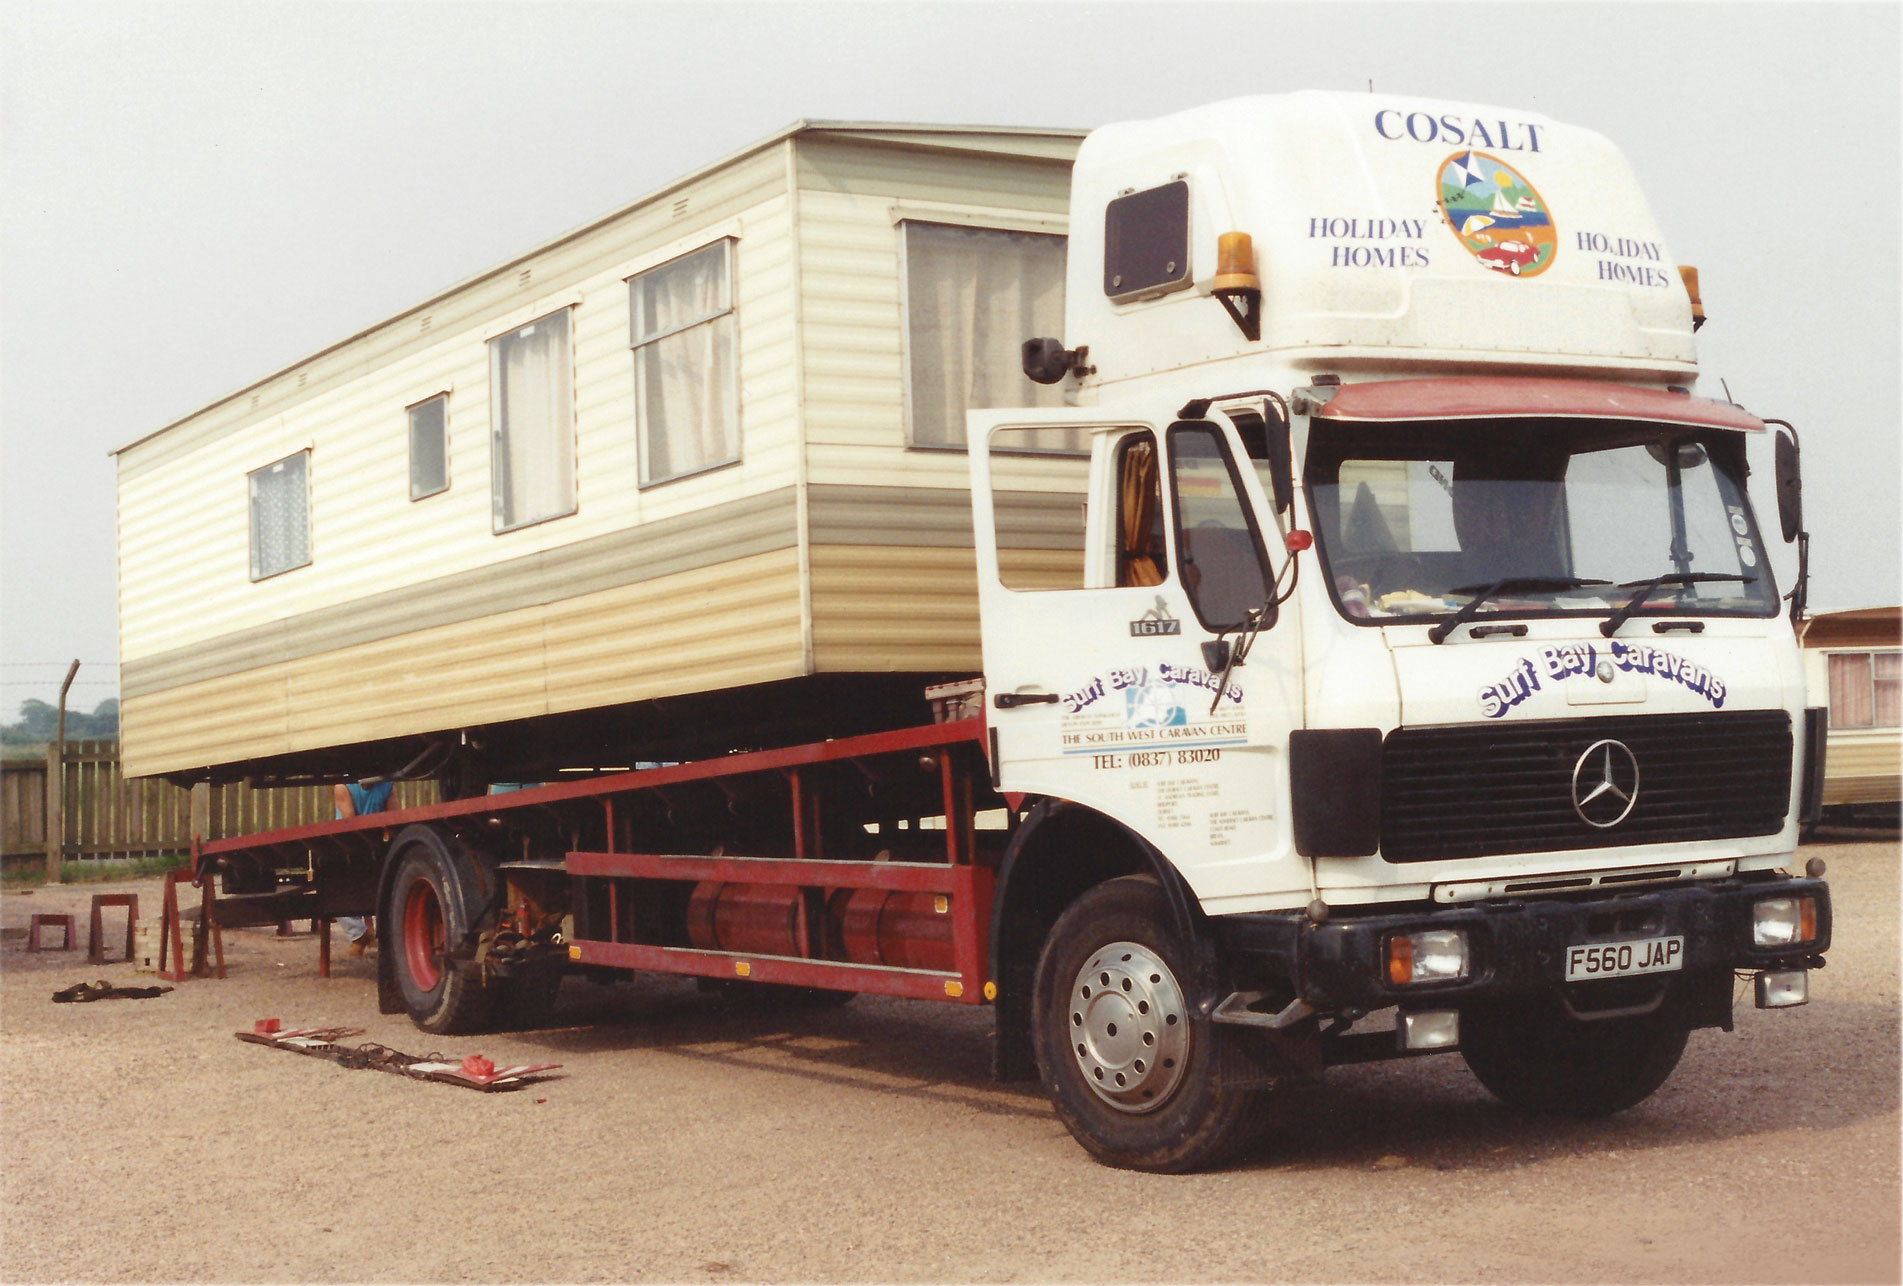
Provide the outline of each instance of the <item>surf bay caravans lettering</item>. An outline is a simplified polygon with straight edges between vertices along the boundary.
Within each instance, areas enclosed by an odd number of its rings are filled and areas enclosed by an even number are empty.
[[[1227,685],[1213,713],[1208,703],[1220,684],[1218,677],[1198,667],[1161,663],[1154,666],[1119,667],[1107,670],[1062,697],[1061,753],[1102,755],[1127,750],[1165,746],[1182,748],[1244,745],[1248,740],[1242,688],[1233,682]]]
[[[1618,669],[1633,673],[1654,675],[1669,680],[1706,699],[1716,708],[1723,708],[1726,694],[1726,684],[1711,672],[1679,655],[1645,644],[1628,644],[1614,639],[1609,648],[1610,660]]]
[[[1715,708],[1723,708],[1728,690],[1723,680],[1704,667],[1674,653],[1650,646],[1613,640],[1602,657],[1597,645],[1586,643],[1543,647],[1535,658],[1522,658],[1502,679],[1481,688],[1478,701],[1484,717],[1498,719],[1542,689],[1542,680],[1555,684],[1577,679],[1594,679],[1610,683],[1616,671],[1664,678],[1707,700]]]

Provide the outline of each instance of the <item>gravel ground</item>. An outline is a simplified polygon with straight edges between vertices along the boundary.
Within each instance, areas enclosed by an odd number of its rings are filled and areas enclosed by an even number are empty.
[[[36,910],[83,913],[93,891],[134,891],[155,916],[158,882],[56,888],[0,897],[6,934],[0,970],[0,1278],[9,1281],[1537,1281],[1834,1282],[1899,1280],[1899,846],[1881,842],[1806,847],[1831,863],[1837,943],[1805,1009],[1759,1014],[1744,992],[1736,1033],[1697,1032],[1674,1079],[1642,1106],[1603,1122],[1557,1123],[1516,1115],[1489,1099],[1455,1056],[1331,1071],[1324,1086],[1287,1094],[1272,1142],[1240,1167],[1167,1179],[1099,1168],[1069,1139],[1035,1088],[987,1080],[988,1010],[863,998],[843,1010],[776,1017],[728,1012],[681,980],[648,979],[617,989],[566,981],[554,1028],[499,1037],[433,1037],[375,1011],[372,959],[339,960],[333,980],[316,978],[316,939],[254,930],[227,933],[228,980],[187,982],[159,999],[53,1006],[49,993],[79,980],[153,983],[124,963],[87,967],[81,954],[27,953],[19,929]],[[488,1095],[339,1066],[238,1042],[231,1033],[266,1015],[300,1026],[351,1024],[398,1050],[564,1064],[557,1078],[522,1092]]]

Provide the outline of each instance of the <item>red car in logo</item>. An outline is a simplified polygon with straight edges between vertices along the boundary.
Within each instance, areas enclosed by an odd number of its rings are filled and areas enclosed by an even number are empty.
[[[1476,253],[1475,257],[1482,264],[1493,269],[1519,275],[1523,267],[1531,265],[1538,255],[1536,247],[1526,242],[1511,240],[1494,245]]]

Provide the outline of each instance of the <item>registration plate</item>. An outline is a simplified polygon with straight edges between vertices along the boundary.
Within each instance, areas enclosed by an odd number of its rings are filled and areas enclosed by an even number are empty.
[[[1572,982],[1681,970],[1683,964],[1684,936],[1668,936],[1635,941],[1578,945],[1569,948],[1566,956],[1565,981]]]

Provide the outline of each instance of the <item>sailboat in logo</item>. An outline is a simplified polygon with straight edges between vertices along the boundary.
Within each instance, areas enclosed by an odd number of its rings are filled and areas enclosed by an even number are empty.
[[[1558,247],[1550,215],[1534,187],[1510,165],[1488,154],[1469,150],[1449,156],[1441,165],[1439,175],[1439,203],[1445,221],[1480,265],[1515,276],[1534,276],[1552,264]]]

